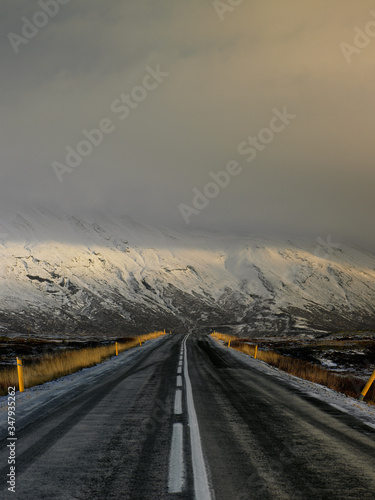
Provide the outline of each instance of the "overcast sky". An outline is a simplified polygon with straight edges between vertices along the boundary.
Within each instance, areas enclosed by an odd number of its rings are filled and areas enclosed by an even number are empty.
[[[0,204],[23,201],[79,210],[95,208],[117,211],[152,224],[189,229],[199,228],[272,234],[276,232],[326,238],[330,233],[334,242],[349,241],[375,251],[374,211],[375,53],[375,5],[373,1],[331,0],[254,0],[213,2],[209,0],[64,0],[65,4],[49,5],[50,13],[41,14],[43,0],[2,0],[0,6],[2,103],[0,145],[1,157]],[[228,186],[215,189],[210,173],[224,170],[228,164],[238,166],[225,176],[231,178]],[[86,155],[74,169],[66,163],[67,147],[76,150],[80,143]],[[88,147],[83,133],[101,126],[106,130],[100,144]],[[193,189],[216,194],[203,209],[193,205]],[[181,212],[181,203],[192,208],[187,225]],[[250,135],[256,140],[256,158],[246,144]],[[356,37],[356,26],[372,35]],[[285,111],[294,118],[276,118]],[[60,181],[53,167],[59,163]]]

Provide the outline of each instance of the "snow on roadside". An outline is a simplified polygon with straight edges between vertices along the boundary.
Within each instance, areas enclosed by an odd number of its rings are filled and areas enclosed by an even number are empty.
[[[260,360],[255,360],[248,355],[239,351],[225,347],[223,343],[213,339],[210,337],[211,341],[217,346],[229,353],[237,359],[254,369],[273,376],[297,389],[302,393],[320,400],[341,411],[351,415],[357,418],[363,423],[375,430],[375,406],[357,400],[319,384],[308,381],[287,373]]]
[[[117,356],[113,356],[101,363],[92,367],[82,369],[79,371],[52,381],[40,385],[25,389],[23,393],[16,392],[16,432],[24,426],[34,421],[36,414],[42,410],[46,413],[55,409],[66,402],[70,401],[73,397],[80,394],[83,388],[90,386],[95,388],[95,384],[102,380],[104,376],[111,372],[115,372],[116,368],[134,361],[158,342],[164,339],[164,337],[158,337],[160,338],[147,340],[141,347],[135,347],[121,353]],[[7,433],[7,408],[8,396],[0,396],[0,439],[4,437]]]

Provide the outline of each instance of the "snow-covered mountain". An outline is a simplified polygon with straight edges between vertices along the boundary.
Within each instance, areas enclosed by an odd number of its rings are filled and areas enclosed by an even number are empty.
[[[118,336],[161,329],[187,331],[210,331],[214,329],[239,334],[279,333],[375,329],[375,256],[361,250],[327,241],[281,240],[240,236],[228,236],[207,232],[183,233],[146,227],[123,217],[111,217],[104,215],[74,217],[37,209],[30,209],[17,213],[3,212],[0,217],[0,333],[28,331],[52,335],[87,333],[94,336]]]

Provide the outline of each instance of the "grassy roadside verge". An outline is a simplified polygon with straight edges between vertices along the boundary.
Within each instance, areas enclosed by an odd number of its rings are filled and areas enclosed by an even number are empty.
[[[24,365],[24,376],[25,388],[29,388],[61,377],[98,364],[115,355],[115,343],[109,345],[91,348],[85,348],[77,350],[68,350],[52,355],[47,355],[32,363]],[[16,365],[0,370],[0,396],[8,395],[8,387],[15,387],[18,391],[18,378]],[[139,345],[147,340],[165,335],[162,331],[154,333],[146,334],[118,343],[118,352],[120,353]]]
[[[288,356],[284,356],[271,350],[258,350],[257,358],[279,369],[297,377],[322,385],[351,397],[356,398],[365,385],[367,381],[362,378],[348,375],[342,376],[308,362]],[[217,340],[221,340],[227,343],[231,342],[229,347],[254,357],[255,347],[233,336],[214,332],[211,336]],[[375,405],[375,387],[373,383],[365,398],[365,401]]]

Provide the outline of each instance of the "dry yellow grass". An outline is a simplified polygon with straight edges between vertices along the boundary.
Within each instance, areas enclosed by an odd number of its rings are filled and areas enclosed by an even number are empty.
[[[367,382],[358,377],[350,376],[342,376],[329,371],[305,361],[288,356],[284,356],[273,351],[268,350],[266,351],[258,350],[257,359],[261,360],[277,368],[290,374],[309,381],[320,384],[352,397],[357,397],[359,393]],[[222,340],[227,343],[231,340],[230,347],[254,357],[255,346],[250,345],[239,340],[235,337],[215,332],[211,336],[217,340]],[[368,403],[375,404],[375,386],[373,383],[365,398]]]
[[[25,388],[32,387],[78,371],[83,368],[90,367],[102,362],[115,354],[115,344],[111,344],[106,346],[76,350],[68,350],[52,355],[44,356],[34,363],[25,365],[23,369]],[[16,365],[0,371],[0,395],[6,395],[9,387],[15,386],[18,390],[18,378]],[[138,346],[145,341],[154,338],[164,335],[164,332],[155,332],[130,339],[126,342],[118,343],[118,352],[120,353],[133,347]]]

